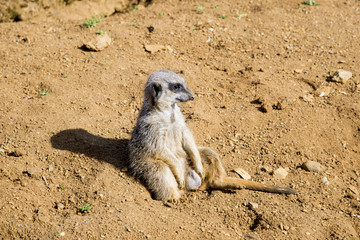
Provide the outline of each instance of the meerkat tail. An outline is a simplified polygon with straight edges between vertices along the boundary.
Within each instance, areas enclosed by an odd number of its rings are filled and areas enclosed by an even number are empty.
[[[296,190],[291,188],[281,187],[273,185],[268,185],[256,182],[241,179],[228,177],[224,177],[223,180],[222,185],[221,183],[223,189],[242,189],[242,188],[254,190],[259,191],[274,193],[291,194],[293,194],[297,192]]]

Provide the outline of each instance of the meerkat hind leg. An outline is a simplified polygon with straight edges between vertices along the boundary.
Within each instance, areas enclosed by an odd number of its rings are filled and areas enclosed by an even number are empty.
[[[171,200],[176,200],[180,199],[180,198],[183,193],[183,191],[179,189],[178,182],[174,176],[172,171],[168,165],[161,161],[154,161],[154,167],[150,174],[149,173],[147,184],[153,196],[156,200],[160,200],[164,201]]]

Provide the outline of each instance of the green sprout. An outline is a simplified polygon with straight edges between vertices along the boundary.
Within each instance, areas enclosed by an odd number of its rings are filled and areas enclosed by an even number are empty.
[[[81,213],[87,213],[91,212],[92,208],[92,207],[90,203],[86,203],[85,205],[78,208],[78,211]]]
[[[97,34],[102,35],[104,34],[104,31],[100,29],[97,31]]]
[[[212,9],[216,9],[220,7],[220,6],[221,5],[218,4],[211,6]]]
[[[313,6],[317,5],[317,2],[313,0],[307,0],[309,1],[305,1],[301,4],[306,5]]]
[[[94,27],[99,23],[101,22],[101,16],[95,15],[90,19],[85,20],[82,26],[84,28],[89,28]]]
[[[243,12],[239,12],[241,13],[238,13],[236,17],[239,19],[240,19],[247,16],[247,13]]]
[[[206,8],[204,6],[200,5],[199,4],[196,8],[196,12],[199,13],[200,13]]]
[[[41,97],[49,94],[48,90],[41,90],[36,94],[37,98],[40,98]]]

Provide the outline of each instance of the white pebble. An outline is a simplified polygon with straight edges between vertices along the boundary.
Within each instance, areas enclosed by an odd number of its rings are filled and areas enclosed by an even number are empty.
[[[285,179],[288,174],[288,168],[283,168],[282,167],[278,168],[278,169],[274,171],[274,177],[278,179]]]
[[[324,183],[325,185],[329,185],[330,183],[326,177],[324,177],[321,179],[322,183]]]

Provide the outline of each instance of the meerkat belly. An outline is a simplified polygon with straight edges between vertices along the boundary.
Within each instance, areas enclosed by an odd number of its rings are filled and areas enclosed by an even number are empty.
[[[175,155],[180,158],[186,158],[186,153],[183,148],[182,141],[182,132],[179,128],[179,126],[171,125],[170,125],[167,132],[166,137],[166,142],[165,140],[168,149]]]

